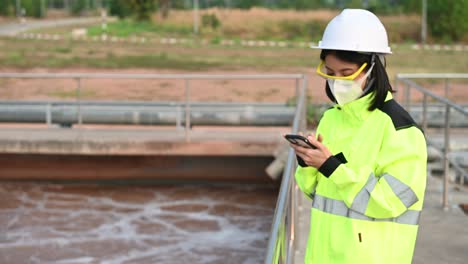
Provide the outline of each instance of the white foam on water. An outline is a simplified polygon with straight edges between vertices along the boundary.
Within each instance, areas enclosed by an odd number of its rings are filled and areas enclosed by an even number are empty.
[[[224,189],[219,190],[214,187],[186,186],[162,188],[140,187],[91,188],[91,192],[86,186],[69,190],[69,186],[55,185],[37,185],[9,184],[0,186],[0,197],[9,195],[21,201],[16,208],[4,209],[0,206],[0,221],[6,219],[5,228],[6,237],[0,245],[0,256],[10,251],[28,247],[32,251],[54,246],[70,255],[54,261],[54,263],[136,263],[243,263],[247,264],[262,262],[274,209],[275,194],[273,190],[269,193],[271,202],[265,202],[265,194],[256,194],[257,189],[252,187],[218,187]],[[115,195],[123,192],[129,196],[115,199]],[[141,199],[132,197],[131,193],[144,194]],[[86,247],[90,243],[103,251]],[[69,254],[65,248],[75,248]],[[255,202],[257,197],[261,202]],[[21,254],[27,255],[27,251]]]
[[[56,264],[79,264],[92,263],[96,261],[97,260],[91,257],[80,257],[82,258],[67,259],[56,261],[53,262]]]

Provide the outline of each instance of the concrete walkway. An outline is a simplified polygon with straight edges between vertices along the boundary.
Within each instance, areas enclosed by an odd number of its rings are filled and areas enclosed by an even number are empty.
[[[424,208],[422,214],[416,247],[413,262],[415,264],[440,264],[444,263],[451,264],[462,264],[468,262],[468,215],[465,215],[458,205],[461,203],[468,203],[468,189],[452,186],[449,189],[449,200],[450,206],[447,211],[442,209],[442,197],[443,183],[441,178],[429,175],[427,184]]]
[[[24,23],[14,22],[0,25],[0,36],[15,36],[15,35],[25,31],[30,30],[41,28],[48,28],[60,26],[78,25],[94,23],[97,23],[101,21],[101,17],[92,17],[90,18],[71,18],[67,19],[47,20],[28,20]]]
[[[450,186],[449,195],[450,207],[446,212],[442,207],[442,193],[443,187],[442,179],[436,176],[428,175],[424,206],[422,213],[416,247],[413,259],[413,264],[463,264],[468,262],[468,215],[465,215],[458,205],[461,203],[468,203],[468,188],[462,188],[454,186]],[[306,246],[310,217],[310,209],[311,201],[306,198],[302,193],[300,193],[299,206],[299,220],[298,231],[296,235],[299,246],[296,251],[295,259],[295,263],[303,263],[304,251]]]

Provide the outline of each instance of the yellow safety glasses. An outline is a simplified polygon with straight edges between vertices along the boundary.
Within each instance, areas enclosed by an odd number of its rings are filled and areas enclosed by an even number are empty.
[[[318,66],[316,70],[316,73],[321,76],[328,79],[348,80],[353,80],[364,70],[367,65],[367,63],[364,63],[356,72],[351,75],[347,76],[343,76],[341,77],[329,75],[325,73],[326,71],[323,59]]]

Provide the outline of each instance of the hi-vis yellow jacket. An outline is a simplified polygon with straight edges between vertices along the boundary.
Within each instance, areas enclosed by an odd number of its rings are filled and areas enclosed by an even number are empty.
[[[354,263],[359,264],[406,264],[411,263],[417,234],[419,217],[422,208],[426,183],[426,169],[427,155],[425,137],[408,113],[388,93],[384,106],[373,111],[367,111],[371,94],[342,106],[337,105],[325,112],[316,133],[323,135],[323,142],[333,154],[319,169],[298,166],[295,177],[297,184],[304,193],[312,199],[310,232],[306,252],[305,263],[322,264]]]

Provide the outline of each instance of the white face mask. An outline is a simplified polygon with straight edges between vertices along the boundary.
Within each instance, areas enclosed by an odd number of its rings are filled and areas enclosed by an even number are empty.
[[[344,105],[360,97],[365,91],[362,90],[362,85],[366,80],[370,74],[374,65],[373,63],[370,68],[364,76],[357,80],[349,80],[331,79],[327,79],[328,84],[336,100],[339,105]]]

